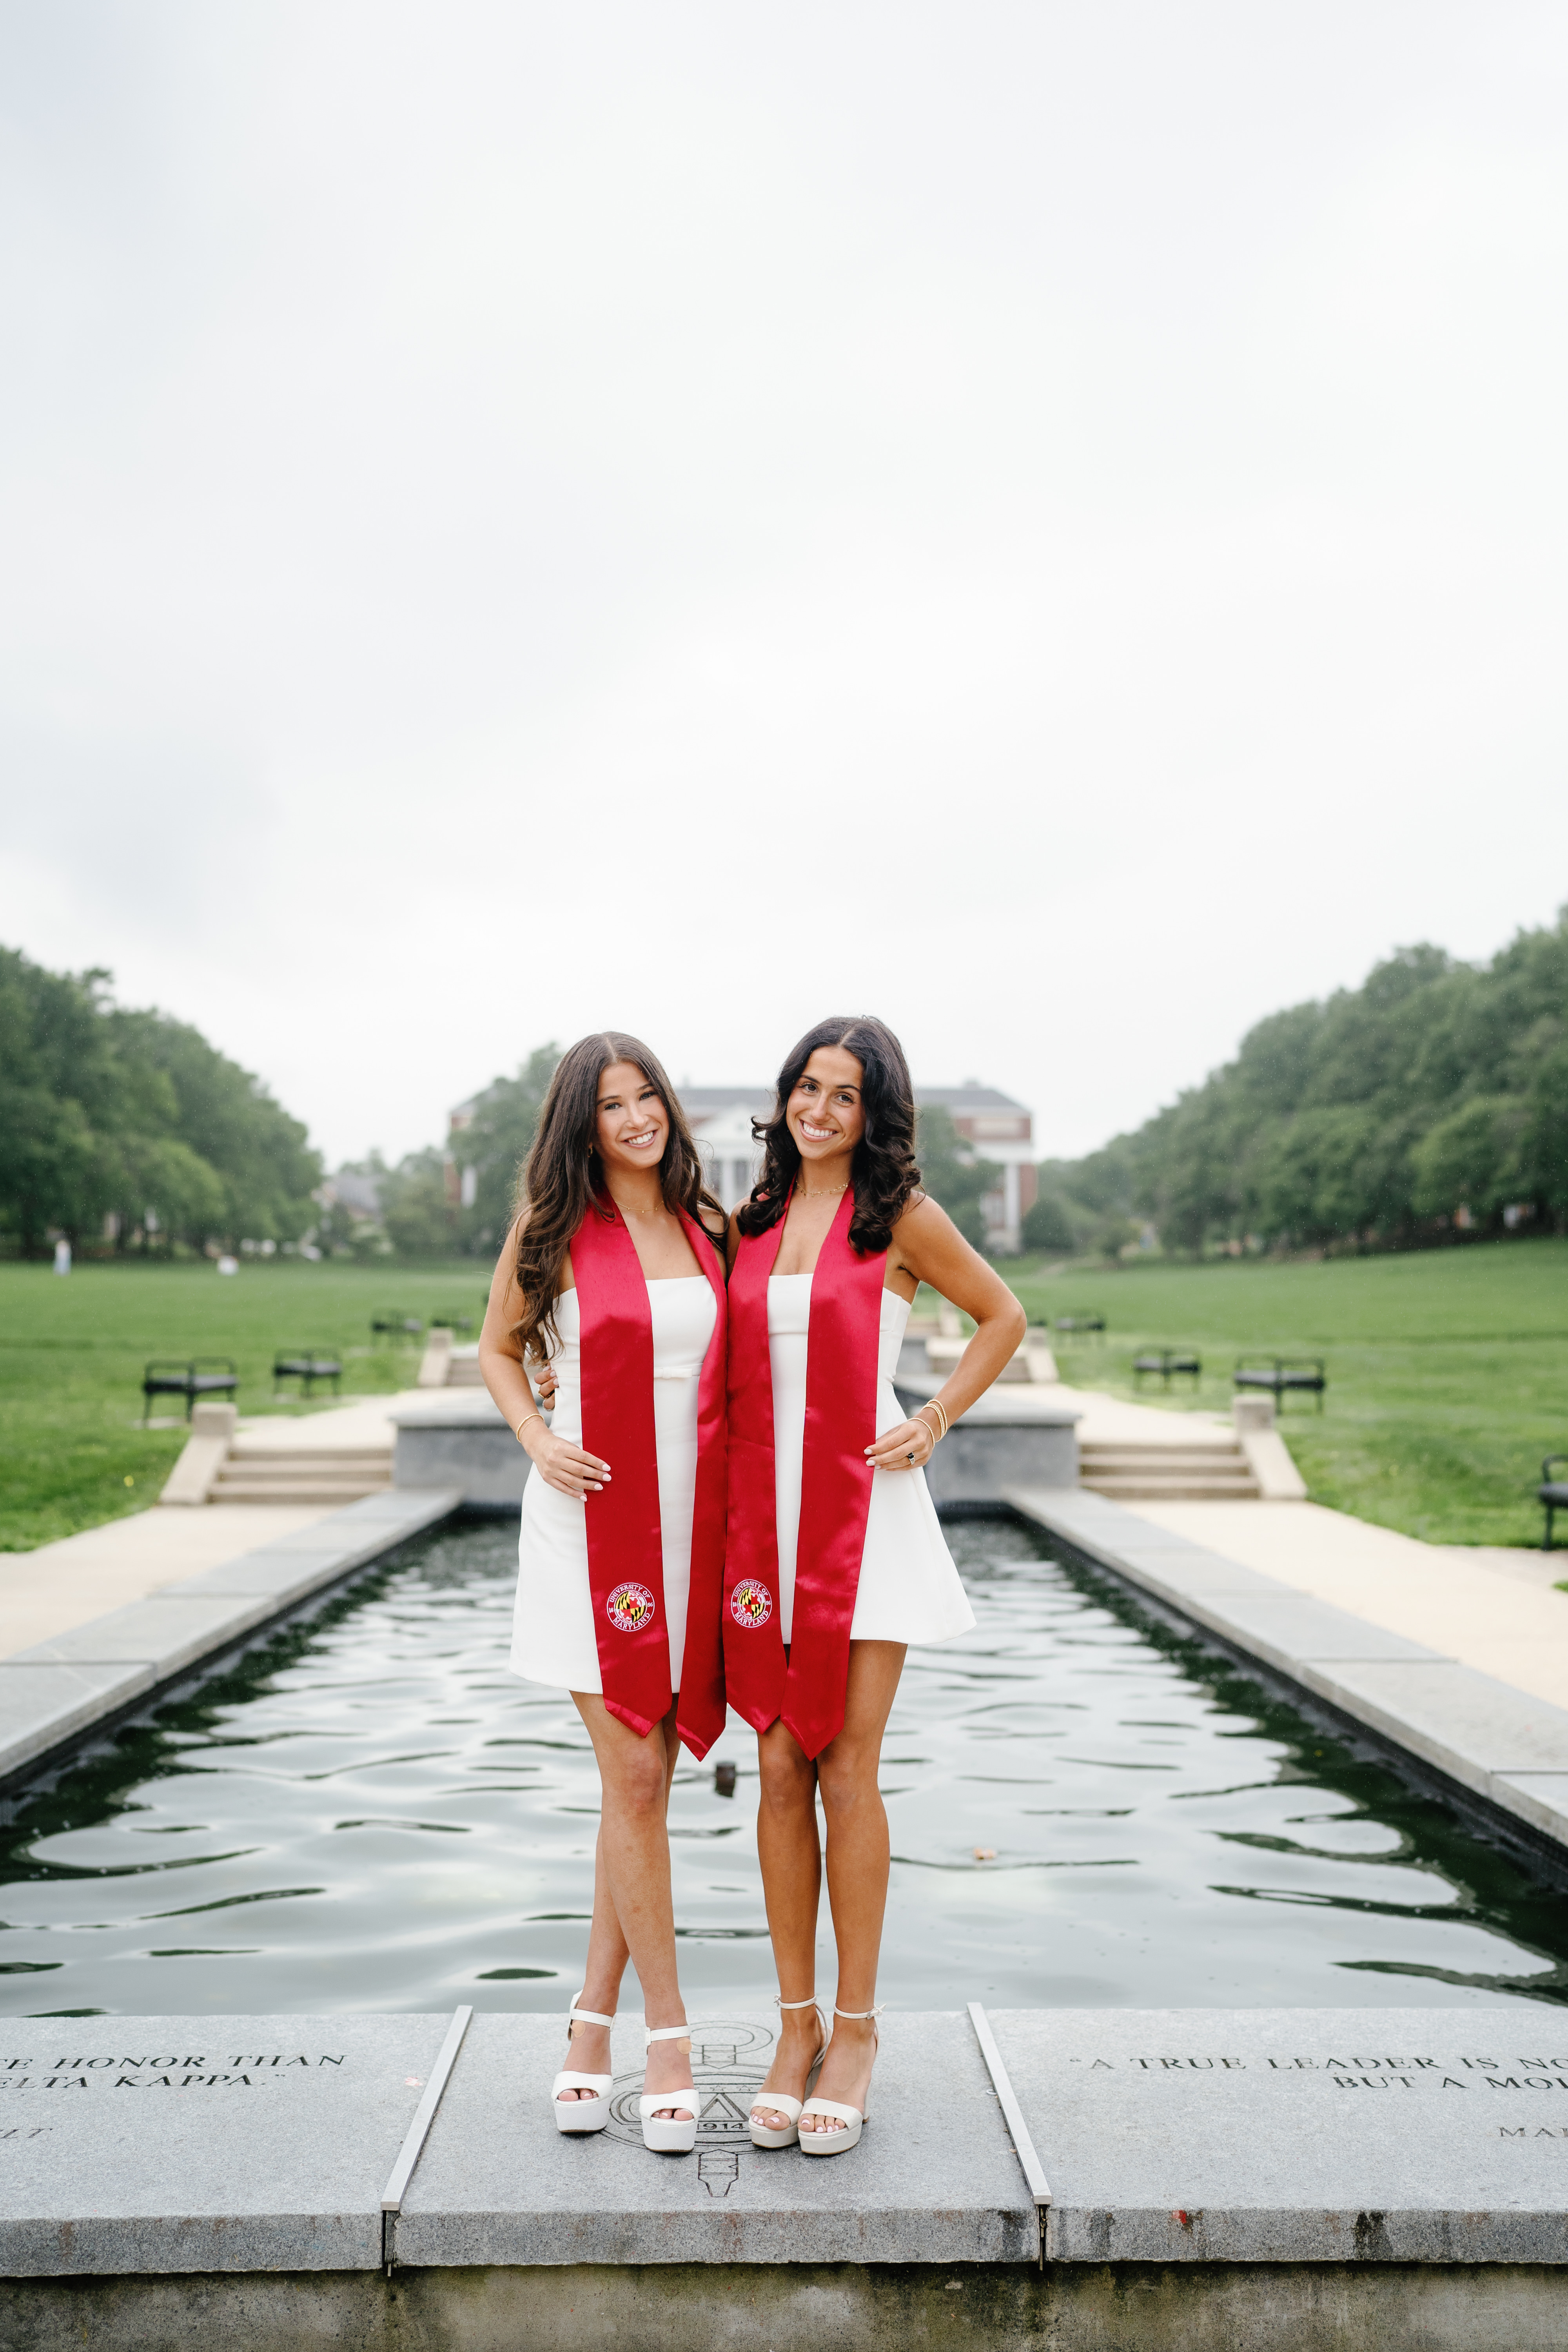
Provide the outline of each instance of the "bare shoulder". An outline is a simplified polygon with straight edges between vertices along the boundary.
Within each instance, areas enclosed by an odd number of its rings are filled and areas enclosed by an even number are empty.
[[[921,1190],[916,1190],[892,1225],[891,1237],[896,1247],[939,1244],[949,1236],[957,1237],[957,1230],[949,1215],[931,1196]]]

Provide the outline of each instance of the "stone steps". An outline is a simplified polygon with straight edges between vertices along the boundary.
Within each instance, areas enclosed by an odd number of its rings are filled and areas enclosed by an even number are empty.
[[[1115,1500],[1256,1500],[1262,1490],[1244,1453],[1235,1438],[1217,1436],[1178,1444],[1085,1440],[1080,1448],[1079,1481],[1083,1487]]]
[[[382,1480],[374,1484],[363,1479],[337,1479],[302,1474],[286,1486],[237,1478],[217,1484],[207,1497],[209,1504],[267,1504],[300,1507],[319,1505],[330,1509],[388,1490],[391,1481]]]
[[[355,1501],[392,1487],[391,1449],[331,1450],[319,1446],[285,1451],[281,1447],[230,1452],[208,1492],[209,1503],[321,1504],[331,1507]]]

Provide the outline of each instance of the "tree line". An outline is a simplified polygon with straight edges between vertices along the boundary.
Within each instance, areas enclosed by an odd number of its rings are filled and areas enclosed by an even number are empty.
[[[112,1001],[109,972],[51,973],[15,950],[0,949],[0,1241],[23,1256],[43,1254],[51,1234],[64,1234],[77,1248],[161,1253],[240,1241],[295,1241],[312,1225],[322,1166],[302,1124],[287,1114],[256,1077],[219,1053],[193,1027],[155,1011],[128,1009]]]
[[[1164,1248],[1423,1245],[1463,1234],[1562,1231],[1568,1223],[1568,907],[1551,928],[1522,931],[1487,965],[1467,964],[1427,944],[1402,950],[1373,971],[1361,987],[1273,1013],[1247,1034],[1236,1057],[1138,1129],[1079,1160],[1042,1163],[1039,1198],[1025,1227],[1030,1247],[1117,1253],[1152,1223]]]

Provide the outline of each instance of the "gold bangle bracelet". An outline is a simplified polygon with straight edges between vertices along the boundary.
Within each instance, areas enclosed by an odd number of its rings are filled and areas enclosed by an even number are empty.
[[[931,1430],[933,1447],[948,1432],[950,1424],[945,1409],[937,1399],[931,1399],[927,1405],[919,1409],[915,1417],[919,1418],[928,1410],[934,1411],[941,1418],[941,1430]]]
[[[521,1433],[531,1421],[538,1420],[542,1421],[542,1415],[536,1411],[521,1420],[516,1427],[514,1434],[519,1444],[522,1443]]]

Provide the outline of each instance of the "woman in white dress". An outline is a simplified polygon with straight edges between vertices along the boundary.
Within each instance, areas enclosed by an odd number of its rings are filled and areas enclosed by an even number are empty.
[[[557,1066],[521,1186],[523,1205],[509,1234],[492,1284],[479,1355],[487,1385],[533,1465],[523,1492],[511,1669],[524,1678],[567,1688],[594,1743],[604,1791],[585,1978],[569,2013],[568,2067],[552,2086],[552,2109],[561,2131],[601,2130],[609,2119],[610,2025],[627,1958],[637,1966],[649,2032],[642,2130],[647,2146],[685,2153],[694,2146],[697,2111],[676,1958],[666,1814],[680,1740],[703,1755],[726,1719],[719,1619],[725,1526],[723,1213],[704,1189],[694,1143],[658,1062],[637,1039],[616,1033],[582,1039]],[[554,1374],[552,1426],[544,1423],[523,1366],[546,1361]]]
[[[751,2112],[753,2144],[827,2155],[858,2140],[875,2053],[876,1981],[889,1864],[888,1824],[878,1784],[880,1745],[909,1644],[949,1640],[974,1622],[921,1472],[942,1434],[996,1378],[1022,1339],[1026,1320],[1016,1297],[918,1184],[912,1090],[900,1045],[883,1023],[868,1017],[823,1022],[796,1045],[780,1072],[774,1117],[758,1126],[765,1159],[758,1187],[730,1222],[730,1504],[724,1633],[729,1701],[758,1729],[762,1786],[758,1842],[783,2012],[776,2058]],[[978,1328],[950,1381],[911,1420],[905,1417],[890,1384],[910,1306],[922,1281],[970,1315]],[[823,2042],[816,2004],[815,1956],[822,1863],[815,1810],[819,1793],[825,1814],[826,1876],[838,1956],[835,2021],[814,2098],[806,2097]]]

